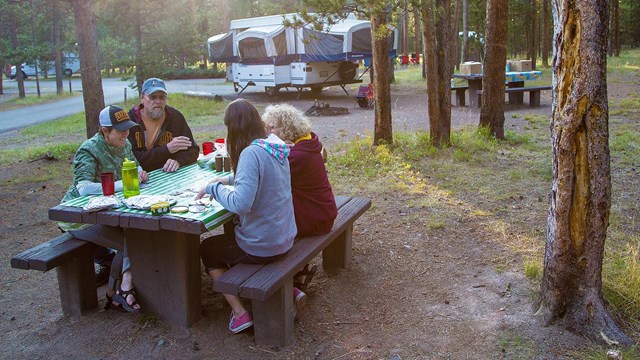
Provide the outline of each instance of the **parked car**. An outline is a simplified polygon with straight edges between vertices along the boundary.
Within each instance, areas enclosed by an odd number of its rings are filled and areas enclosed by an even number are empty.
[[[67,77],[71,77],[74,73],[78,73],[80,70],[80,62],[77,54],[73,53],[63,53],[63,76]],[[56,75],[55,68],[55,61],[40,61],[38,64],[38,70],[40,75],[54,76]],[[35,61],[31,61],[22,64],[22,68],[23,76],[25,79],[29,77],[35,77],[36,73],[35,68]],[[11,66],[10,78],[15,80],[16,74],[16,66]]]

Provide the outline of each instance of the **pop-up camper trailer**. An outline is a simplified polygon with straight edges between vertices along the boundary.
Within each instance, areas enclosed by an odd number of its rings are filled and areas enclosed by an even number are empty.
[[[234,89],[243,91],[247,86],[264,86],[267,95],[272,96],[282,87],[293,87],[300,91],[304,88],[310,88],[314,91],[319,91],[326,86],[340,85],[344,90],[344,85],[363,82],[358,78],[358,61],[372,57],[370,22],[351,17],[320,31],[313,30],[309,25],[295,29],[282,25],[285,19],[291,20],[300,16],[296,14],[232,20],[229,33],[217,35],[209,39],[209,54],[211,62],[227,62],[227,78],[234,81]],[[397,30],[390,39],[390,56],[394,56],[397,42]]]

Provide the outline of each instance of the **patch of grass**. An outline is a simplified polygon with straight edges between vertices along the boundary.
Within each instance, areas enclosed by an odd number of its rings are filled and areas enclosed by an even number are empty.
[[[14,109],[30,106],[43,104],[65,99],[70,98],[76,96],[81,96],[81,93],[78,92],[74,93],[65,92],[59,95],[56,93],[42,93],[40,97],[35,94],[30,93],[24,98],[15,97],[7,101],[0,104],[0,111],[4,111]]]
[[[77,114],[71,115],[60,119],[38,124],[24,128],[20,132],[24,140],[46,139],[48,141],[54,141],[62,135],[69,134],[80,134],[84,135],[86,132],[86,126],[85,113],[83,112]]]
[[[630,77],[630,75],[636,75],[640,74],[640,49],[628,49],[621,52],[619,57],[607,57],[607,71],[608,75],[614,75],[626,77]]]
[[[543,264],[539,261],[529,259],[524,261],[524,273],[527,278],[534,280],[540,280],[542,277],[542,270]]]
[[[578,351],[572,351],[568,354],[576,359],[587,360],[597,360],[608,359],[607,354],[608,350],[615,350],[617,349],[605,349],[600,346],[596,345],[589,345],[586,349]],[[632,347],[628,349],[621,349],[617,350],[621,353],[621,359],[640,359],[640,350],[637,345]]]
[[[603,293],[610,306],[617,312],[625,315],[626,320],[637,326],[640,322],[640,236],[635,235],[630,238],[623,251],[617,252],[610,251],[607,255],[603,264]]]
[[[609,141],[611,153],[622,166],[630,166],[633,164],[637,163],[640,156],[640,134],[630,125],[621,125],[619,128],[611,132]]]
[[[427,226],[430,230],[438,230],[445,229],[447,226],[447,222],[444,221],[436,217],[430,217]]]
[[[6,165],[38,158],[50,153],[55,158],[60,160],[70,158],[75,152],[80,144],[81,143],[60,143],[56,144],[27,148],[0,150],[0,164]]]
[[[518,334],[507,334],[498,339],[497,345],[502,356],[509,359],[530,359],[534,357],[536,347],[534,342],[526,339],[522,336]]]
[[[143,313],[136,318],[136,323],[139,325],[143,326],[143,328],[160,326],[162,324],[158,317],[152,314],[147,313]]]
[[[611,115],[628,116],[640,113],[640,96],[637,92],[633,92],[629,94],[629,96],[622,99],[617,105],[611,106],[614,108],[610,112]]]
[[[420,66],[409,66],[402,69],[398,67],[394,72],[395,80],[395,84],[399,84],[403,85],[403,87],[407,86],[424,88],[426,93],[426,81],[422,77],[422,71]],[[463,80],[465,83],[467,82]],[[459,84],[462,85],[462,83]]]

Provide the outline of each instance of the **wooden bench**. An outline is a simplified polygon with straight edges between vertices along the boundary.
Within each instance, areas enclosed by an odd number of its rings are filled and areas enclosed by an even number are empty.
[[[283,346],[287,344],[293,333],[294,320],[293,277],[300,269],[322,251],[322,263],[324,271],[333,272],[341,268],[348,268],[352,253],[352,236],[353,224],[371,205],[371,200],[364,198],[337,196],[336,201],[338,208],[338,214],[331,232],[320,236],[305,237],[297,240],[285,258],[266,265],[238,264],[230,269],[214,282],[214,290],[221,293],[235,295],[251,300],[256,344]]]
[[[540,106],[540,91],[546,90],[550,90],[553,88],[550,86],[537,86],[533,87],[528,87],[506,88],[504,92],[509,94],[516,93],[520,93],[529,92],[529,107],[536,107]],[[478,104],[481,104],[481,96],[483,91],[482,90],[477,90]]]
[[[95,310],[98,304],[97,299],[93,258],[94,247],[92,243],[76,239],[69,232],[25,251],[11,258],[11,266],[16,269],[35,270],[46,272],[54,268],[57,269],[61,305],[64,315],[79,316],[90,310]]]
[[[458,106],[465,106],[465,93],[468,88],[468,86],[453,86],[452,85],[451,90],[456,92],[455,97],[455,105]]]

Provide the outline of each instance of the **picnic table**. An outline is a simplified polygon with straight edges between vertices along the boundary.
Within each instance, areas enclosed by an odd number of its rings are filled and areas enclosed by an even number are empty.
[[[82,207],[95,195],[80,197],[51,208],[49,212],[50,220],[90,224],[100,224],[124,228],[138,299],[146,311],[154,313],[162,320],[180,326],[189,326],[197,321],[201,315],[201,272],[199,251],[201,234],[224,225],[224,231],[234,231],[231,220],[234,215],[215,202],[203,212],[153,216],[150,211],[130,209],[124,206],[110,210],[94,212],[85,211]],[[217,173],[211,169],[201,168],[195,163],[172,173],[165,173],[161,169],[150,172],[147,186],[141,189],[141,195],[167,195],[181,192],[205,183],[215,175],[228,175],[228,172]],[[122,196],[121,192],[115,196]]]
[[[470,107],[478,108],[480,105],[478,93],[481,93],[483,74],[453,74],[454,78],[466,79],[468,83],[469,95],[469,101]],[[507,87],[512,89],[519,88],[525,88],[524,85],[525,81],[535,80],[541,77],[541,71],[526,71],[524,72],[506,72],[505,76],[505,80]],[[509,98],[509,104],[523,104],[523,91],[508,92]]]

